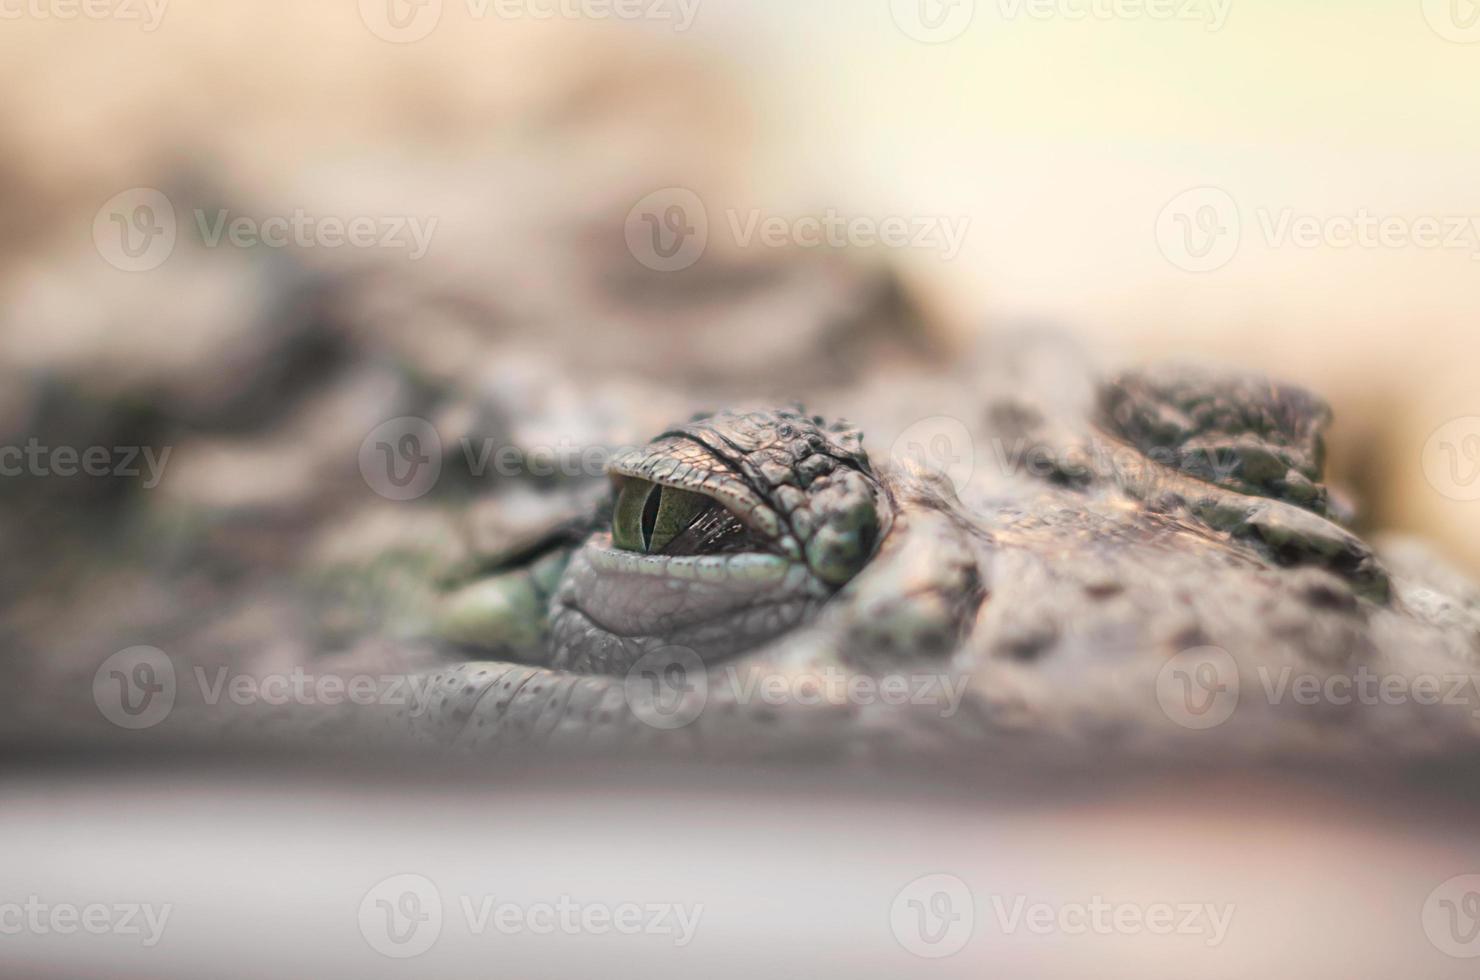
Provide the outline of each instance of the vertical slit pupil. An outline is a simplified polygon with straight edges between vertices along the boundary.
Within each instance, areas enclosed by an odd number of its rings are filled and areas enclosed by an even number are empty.
[[[645,502],[641,520],[641,532],[644,551],[649,550],[659,510],[662,487],[655,484],[649,494]]]

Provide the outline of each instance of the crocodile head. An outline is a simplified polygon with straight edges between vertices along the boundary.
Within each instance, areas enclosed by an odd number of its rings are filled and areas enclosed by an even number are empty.
[[[453,595],[462,662],[437,674],[424,720],[434,737],[499,747],[515,744],[623,744],[665,726],[644,712],[645,684],[673,693],[675,718],[698,702],[686,733],[722,746],[785,743],[785,750],[895,752],[915,746],[979,746],[982,735],[1048,732],[1092,743],[1138,731],[1154,746],[1184,730],[1169,705],[1178,678],[1195,676],[1177,658],[1212,649],[1217,669],[1254,671],[1288,664],[1316,673],[1387,663],[1396,671],[1480,654],[1480,602],[1451,595],[1411,570],[1394,576],[1387,561],[1342,522],[1322,481],[1325,405],[1300,390],[1255,378],[1174,370],[1100,379],[1088,399],[1037,398],[991,391],[975,408],[973,476],[956,484],[900,458],[868,460],[859,430],[790,409],[720,413],[694,418],[610,459],[600,512]],[[1223,735],[1228,745],[1299,737],[1310,719],[1284,704],[1249,697]],[[911,691],[909,703],[795,696],[778,706],[756,696],[755,677],[799,696],[798,682],[827,675]],[[1016,466],[1004,440],[1052,464]],[[1372,733],[1390,722],[1373,711]]]
[[[581,672],[621,672],[652,651],[672,644],[695,651],[707,662],[752,648],[800,625],[867,563],[892,520],[889,496],[872,472],[857,429],[791,409],[705,415],[661,434],[646,446],[619,452],[608,466],[613,491],[610,518],[574,553],[551,607],[550,665]]]

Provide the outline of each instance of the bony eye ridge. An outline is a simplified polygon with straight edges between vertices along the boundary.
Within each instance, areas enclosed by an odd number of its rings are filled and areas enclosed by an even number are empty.
[[[693,525],[704,513],[719,507],[716,501],[697,493],[629,477],[619,488],[613,515],[613,545],[621,549],[652,554],[660,553]]]

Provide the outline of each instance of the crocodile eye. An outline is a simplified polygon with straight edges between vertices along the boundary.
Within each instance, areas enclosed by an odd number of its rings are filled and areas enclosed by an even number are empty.
[[[713,505],[712,500],[699,494],[672,487],[660,487],[661,500],[655,509],[651,507],[653,497],[649,497],[648,510],[655,510],[651,524],[647,522],[645,510],[643,528],[650,552],[659,552],[677,536],[690,527],[701,514]]]
[[[656,519],[656,512],[660,502],[661,489],[658,485],[638,479],[629,479],[624,481],[618,493],[613,515],[613,543],[617,548],[641,552],[646,551]]]
[[[613,516],[613,544],[620,549],[651,553],[659,552],[692,524],[699,516],[713,505],[713,500],[700,494],[635,479],[627,479],[619,490]]]

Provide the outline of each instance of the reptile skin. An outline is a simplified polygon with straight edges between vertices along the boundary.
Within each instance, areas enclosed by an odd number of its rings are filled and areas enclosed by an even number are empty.
[[[1318,397],[1259,377],[1172,368],[1076,380],[1043,396],[993,382],[971,413],[974,469],[958,486],[905,453],[871,458],[858,429],[786,408],[714,413],[658,433],[648,445],[615,453],[606,469],[614,489],[580,530],[554,536],[524,564],[452,590],[460,662],[434,675],[430,708],[396,718],[432,740],[481,750],[554,746],[586,751],[635,744],[692,752],[863,755],[969,752],[1035,737],[1073,751],[1217,754],[1421,754],[1474,738],[1472,712],[1412,704],[1309,707],[1292,701],[1279,678],[1375,672],[1402,677],[1468,675],[1480,654],[1480,591],[1405,546],[1382,555],[1346,526],[1323,480],[1323,433],[1331,414]],[[747,546],[711,556],[650,554],[613,545],[614,491],[634,478],[703,494],[743,523]],[[1190,650],[1236,665],[1239,707],[1210,735],[1168,700],[1167,669]],[[543,628],[511,632],[503,603],[480,624],[466,597],[510,592],[538,596]],[[911,694],[888,702],[877,693],[890,683]]]

